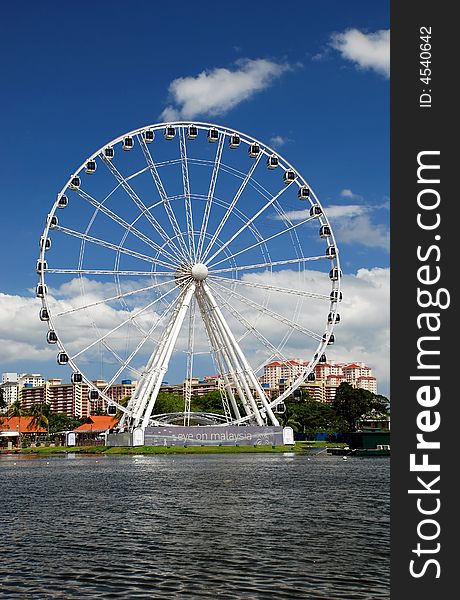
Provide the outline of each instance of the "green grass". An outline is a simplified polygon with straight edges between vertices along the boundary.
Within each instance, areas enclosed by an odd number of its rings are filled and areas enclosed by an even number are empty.
[[[87,454],[121,455],[158,454],[225,454],[248,453],[273,453],[294,452],[298,453],[305,452],[312,448],[331,447],[343,446],[346,444],[336,444],[329,442],[300,441],[293,445],[284,445],[270,446],[272,445],[240,446],[146,446],[128,447],[82,446],[71,447],[57,446],[41,446],[34,448],[28,447],[15,451],[24,454],[36,454],[43,455],[72,453]]]

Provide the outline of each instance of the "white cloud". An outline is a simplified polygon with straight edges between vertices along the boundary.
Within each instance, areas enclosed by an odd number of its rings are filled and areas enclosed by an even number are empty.
[[[353,199],[358,200],[362,199],[362,196],[353,192],[351,189],[346,189],[346,188],[341,190],[340,195],[341,197],[353,200]]]
[[[389,268],[360,269],[356,274],[345,274],[341,282],[344,298],[339,307],[342,319],[336,330],[336,343],[328,348],[327,354],[330,359],[338,362],[353,361],[366,362],[378,379],[379,390],[385,395],[389,395],[389,293],[390,287]],[[46,371],[50,376],[69,377],[70,372],[56,365],[57,346],[48,346],[45,340],[47,326],[37,318],[41,303],[36,298],[0,294],[0,363],[4,370],[21,370],[26,367],[34,372]],[[236,291],[280,314],[321,335],[326,322],[328,303],[323,300],[301,299],[297,296],[238,285]],[[317,343],[302,334],[293,333],[286,324],[272,318],[266,312],[256,313],[253,308],[216,288],[233,307],[275,345],[284,344],[283,352],[286,357],[311,358]],[[264,273],[245,275],[242,280],[294,289],[301,289],[329,295],[330,281],[327,274],[312,270],[300,274],[294,270],[285,269],[271,275]],[[233,316],[223,307],[226,318],[253,366],[265,363],[269,355],[267,348],[255,337],[247,332],[240,318]],[[96,332],[80,311],[66,321],[66,325],[60,324],[59,331],[69,342],[66,348],[73,352],[85,347],[95,336]],[[108,332],[136,309],[105,304],[90,312],[102,333]],[[168,377],[170,381],[179,381],[184,374],[180,367],[185,365],[185,350],[187,346],[187,328],[184,324]],[[120,335],[110,337],[111,346],[123,355],[127,347],[133,349],[141,338],[140,332],[134,327]],[[101,364],[98,348],[81,366],[90,377],[98,377]],[[104,368],[106,377],[110,378],[117,368],[116,361],[106,353]],[[136,362],[137,367],[141,367],[156,344],[150,340]],[[153,310],[138,322],[146,331],[155,321],[156,315]],[[197,332],[196,349],[206,351],[207,345],[203,330]],[[199,375],[211,374],[214,368],[209,360],[206,366],[200,367]],[[103,284],[99,294],[93,285],[92,298],[105,297],[108,291]],[[49,295],[50,303],[57,308],[57,300]],[[68,305],[69,300],[63,300],[60,309]]]
[[[359,243],[367,247],[383,248],[388,251],[390,242],[390,234],[387,225],[373,223],[368,214],[336,221],[331,218],[331,222],[336,239],[341,243]]]
[[[339,306],[342,321],[335,328],[336,343],[327,349],[327,356],[332,361],[341,362],[356,361],[366,363],[373,371],[377,379],[379,391],[385,395],[389,395],[390,359],[389,355],[390,345],[389,315],[390,307],[390,272],[388,268],[359,269],[356,274],[344,274],[341,283],[343,299]],[[325,326],[328,309],[323,301],[308,299],[299,302],[298,297],[272,291],[269,296],[263,289],[236,285],[235,291],[260,304],[267,302],[267,308],[295,321],[303,327],[322,334],[321,326]],[[317,343],[300,333],[287,336],[290,328],[266,314],[259,316],[256,324],[253,308],[235,298],[231,299],[230,283],[226,293],[219,291],[226,301],[230,299],[241,315],[254,324],[259,332],[275,343],[284,343],[283,357],[310,359]],[[331,286],[328,276],[312,270],[304,272],[303,276],[292,270],[284,269],[274,274],[262,273],[243,276],[244,281],[293,289],[302,289],[327,294]],[[250,334],[241,341],[241,346],[253,365],[258,361],[263,363],[267,356],[262,345]],[[241,320],[231,319],[224,305],[223,311],[233,331],[240,335],[244,330]]]
[[[372,212],[377,209],[383,208],[387,208],[387,204],[378,206],[352,204],[350,205],[332,205],[324,207],[325,213],[330,221],[333,229],[334,235],[338,243],[357,244],[361,244],[367,247],[382,248],[389,251],[390,235],[388,225],[374,223],[371,218]],[[309,208],[297,211],[291,211],[286,213],[287,218],[294,222],[301,221],[309,217]]]
[[[340,33],[336,33],[331,36],[331,44],[333,48],[339,51],[344,59],[352,61],[361,69],[371,69],[389,79],[390,73],[390,30],[381,30],[366,34],[354,28]]]
[[[270,140],[270,145],[275,148],[279,148],[283,146],[290,141],[289,138],[280,136],[281,135],[274,135]]]
[[[203,71],[195,77],[191,76],[177,78],[170,83],[169,90],[173,103],[165,108],[160,117],[166,121],[181,119],[192,119],[199,115],[218,115],[223,114],[243,101],[272,85],[273,81],[291,68],[288,64],[277,63],[266,59],[240,59],[236,64],[236,69],[218,68]]]

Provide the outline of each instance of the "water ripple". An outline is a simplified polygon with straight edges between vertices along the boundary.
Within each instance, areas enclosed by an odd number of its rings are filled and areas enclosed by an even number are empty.
[[[0,494],[2,498],[2,539],[5,559],[0,563],[1,597],[9,600],[100,599],[150,599],[297,600],[377,600],[389,598],[389,459],[356,458],[345,462],[324,453],[315,456],[245,455],[78,457],[71,461],[60,457],[27,460],[17,456],[0,459]]]

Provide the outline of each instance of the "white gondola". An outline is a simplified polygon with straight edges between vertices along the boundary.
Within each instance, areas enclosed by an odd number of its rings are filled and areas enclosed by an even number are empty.
[[[117,407],[113,404],[109,404],[107,407],[107,414],[111,416],[115,416],[117,412]]]
[[[331,234],[330,226],[324,225],[320,227],[320,231],[319,234],[321,238],[326,238],[330,236]]]
[[[44,298],[47,293],[47,286],[43,284],[39,283],[36,287],[36,297],[39,298]]]
[[[297,176],[295,172],[291,169],[287,169],[284,173],[283,176],[283,180],[286,185],[290,184],[291,183],[295,180]]]
[[[59,365],[63,365],[68,364],[69,360],[69,359],[68,355],[64,352],[60,352],[57,356],[57,362]]]
[[[284,414],[286,411],[286,406],[284,402],[279,402],[281,403],[276,404],[274,408],[274,412],[278,414]]]
[[[260,147],[258,143],[254,142],[254,143],[249,144],[248,151],[249,156],[252,158],[253,158],[257,157],[260,153]]]
[[[301,200],[307,200],[310,196],[310,190],[307,186],[303,186],[299,188],[298,193],[298,198]]]
[[[111,161],[114,157],[114,149],[112,146],[108,146],[104,148],[102,155],[104,160],[109,161]]]
[[[53,215],[48,215],[49,221],[49,227],[51,228],[55,228],[58,224],[58,220],[57,216]]]
[[[37,274],[40,274],[47,269],[47,262],[44,260],[38,259],[37,262],[36,266],[36,270]]]
[[[272,155],[270,155],[267,159],[267,168],[272,170],[277,168],[279,164],[279,160],[277,156],[274,154]]]
[[[218,130],[214,128],[210,128],[208,132],[207,138],[209,142],[215,142],[218,140],[219,134]]]
[[[99,393],[97,390],[91,389],[90,388],[88,395],[89,400],[98,400],[99,398]]]
[[[312,372],[308,374],[307,379],[309,381],[315,381],[316,379],[315,373],[312,370]]]
[[[49,344],[56,344],[58,340],[57,336],[54,330],[49,330],[46,337],[48,345]]]
[[[320,216],[322,214],[322,210],[320,206],[318,205],[313,205],[310,209],[310,216],[316,218]]]
[[[198,134],[198,130],[196,126],[194,125],[189,125],[188,129],[187,130],[187,138],[191,140],[193,140],[197,138]]]
[[[229,145],[230,148],[233,149],[238,148],[240,144],[240,136],[235,134],[234,134],[230,136]]]
[[[41,308],[39,313],[39,317],[41,321],[49,321],[49,316],[48,309],[44,307],[42,308]]]
[[[335,267],[331,269],[329,273],[329,278],[333,281],[337,281],[342,275],[341,270],[336,267]]]
[[[81,184],[81,181],[79,176],[73,176],[70,183],[70,188],[73,190],[78,190]]]
[[[325,363],[327,362],[327,358],[325,354],[322,354],[319,358],[318,362],[321,363]],[[318,356],[316,353],[314,356],[315,361],[318,357]]]
[[[61,195],[58,199],[57,207],[60,209],[63,209],[67,207],[68,203],[68,197],[65,195]],[[71,188],[73,189],[77,189],[78,188]],[[71,186],[72,187],[72,183]]]
[[[154,131],[152,129],[148,129],[144,131],[142,135],[145,142],[148,144],[152,143],[154,141],[155,135]]]
[[[50,238],[46,238],[42,236],[40,239],[40,243],[39,246],[41,250],[44,249],[45,251],[49,249],[51,246],[51,240]]]
[[[165,139],[170,140],[172,140],[175,136],[175,128],[172,126],[166,126],[164,133],[164,135]]]
[[[124,138],[122,144],[122,149],[125,151],[130,151],[134,146],[134,139],[130,136],[128,136]]]
[[[88,161],[87,162],[85,166],[85,172],[88,174],[92,174],[96,171],[97,165],[95,160],[92,159]]]
[[[330,259],[336,258],[337,254],[335,246],[329,246],[326,250],[326,257]]]
[[[334,334],[331,333],[328,339],[326,332],[324,335],[323,333],[322,341],[325,342],[326,342],[327,339],[327,345],[331,345],[335,342],[335,338]]]
[[[82,374],[78,372],[74,372],[71,376],[71,382],[74,383],[81,383],[83,382],[83,378]]]
[[[343,297],[343,295],[341,291],[336,290],[332,290],[330,294],[330,300],[333,302],[338,302],[342,301]]]
[[[328,323],[331,324],[335,323],[336,324],[340,323],[340,314],[338,313],[329,313],[328,318]]]

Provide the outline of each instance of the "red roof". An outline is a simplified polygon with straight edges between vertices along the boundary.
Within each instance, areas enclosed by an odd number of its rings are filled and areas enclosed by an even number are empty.
[[[20,433],[45,433],[48,431],[44,428],[30,426],[31,420],[32,422],[32,417],[25,416],[21,417],[12,417],[8,418],[0,419],[0,431],[16,431]]]
[[[363,365],[359,365],[355,363],[350,363],[352,364],[348,364],[343,368],[351,368],[368,369],[369,371],[369,367]]]
[[[88,432],[105,431],[114,427],[118,423],[118,419],[115,417],[107,415],[95,416],[97,415],[91,415],[87,420],[87,422],[81,425],[72,431],[79,432]]]

